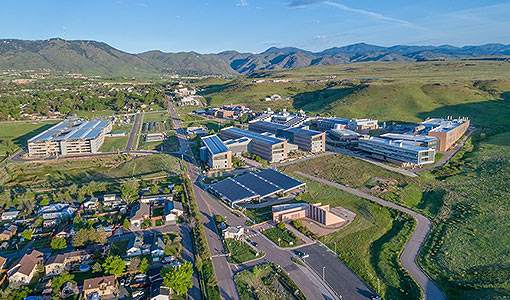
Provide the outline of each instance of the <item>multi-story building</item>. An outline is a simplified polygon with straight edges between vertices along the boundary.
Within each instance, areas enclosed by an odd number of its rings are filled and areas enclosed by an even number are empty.
[[[407,141],[397,141],[373,137],[367,138],[360,138],[358,144],[359,149],[369,153],[376,158],[387,160],[402,165],[420,165],[434,163],[435,153],[434,149],[414,145],[413,142]]]
[[[220,137],[224,140],[235,139],[243,137],[251,139],[251,141],[248,148],[250,153],[260,156],[261,158],[270,162],[278,162],[287,158],[287,141],[283,139],[280,139],[266,135],[234,127],[229,127],[221,130]]]
[[[94,121],[78,120],[76,121],[68,121],[62,122],[56,125],[28,140],[28,152],[29,156],[45,156],[68,155],[74,155],[88,153],[97,153],[103,143],[106,133],[110,132],[112,128],[112,122],[108,121]]]
[[[260,121],[249,124],[249,130],[259,133],[269,132],[274,134],[278,137],[287,139],[291,143],[296,144],[300,150],[316,153],[325,151],[325,133],[300,127],[290,127],[276,123],[264,121]]]
[[[373,119],[355,119],[331,118],[319,118],[311,120],[311,124],[316,124],[318,129],[325,131],[335,129],[347,129],[352,130],[358,133],[367,134],[370,130],[374,130],[378,128],[378,121]]]
[[[223,169],[227,169],[232,168],[232,152],[225,146],[220,138],[216,135],[212,135],[201,138],[201,139],[203,145],[200,149],[200,157],[202,161],[206,162],[210,169],[214,170]]]
[[[407,141],[412,143],[417,146],[422,146],[422,147],[434,149],[436,152],[439,151],[439,140],[437,137],[420,135],[403,134],[387,133],[380,136],[382,138],[398,141],[400,140],[403,141]]]
[[[421,131],[430,136],[437,137],[439,140],[439,151],[443,152],[446,151],[460,139],[468,129],[470,125],[470,120],[466,118],[462,118],[454,119],[451,118],[447,119],[439,119],[435,118],[433,119],[429,119],[421,123],[420,124],[426,128]]]

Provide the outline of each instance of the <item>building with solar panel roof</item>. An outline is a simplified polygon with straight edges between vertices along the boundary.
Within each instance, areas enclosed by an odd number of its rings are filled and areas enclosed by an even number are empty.
[[[29,156],[45,156],[68,155],[73,155],[98,152],[104,141],[106,134],[112,130],[112,122],[97,120],[94,121],[80,120],[62,122],[56,125],[28,140],[28,152]]]
[[[202,161],[206,162],[210,169],[214,170],[223,169],[228,169],[232,168],[232,152],[227,148],[219,137],[215,135],[203,137],[201,139],[203,145],[200,149],[200,157]]]

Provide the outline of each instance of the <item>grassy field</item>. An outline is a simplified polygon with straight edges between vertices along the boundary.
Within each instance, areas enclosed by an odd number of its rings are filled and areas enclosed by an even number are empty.
[[[225,243],[231,255],[226,258],[230,263],[239,264],[261,257],[265,254],[260,252],[257,256],[257,252],[245,242],[232,239],[225,239]]]
[[[279,299],[286,300],[305,299],[302,293],[294,282],[285,273],[285,272],[275,265],[271,264],[265,264],[248,270],[242,271],[235,275],[235,280],[240,296],[242,300],[253,300],[257,299],[262,300],[268,300]]]
[[[271,228],[263,230],[263,234],[277,245],[284,248],[297,246],[300,240],[293,233],[286,229],[281,229],[277,227],[273,227]]]
[[[149,142],[144,141],[146,140],[141,140],[138,149],[141,150],[155,150],[167,152],[175,152],[179,150],[179,144],[178,139],[174,132],[172,132],[167,134],[167,138],[163,141]]]
[[[126,147],[129,136],[123,136],[121,137],[106,137],[104,142],[100,149],[101,152],[113,152],[124,151]]]
[[[57,122],[37,122],[34,121],[30,122],[0,122],[0,156],[6,155],[6,152],[11,152],[11,153],[19,147],[23,147],[26,146],[27,140],[49,128]]]
[[[146,122],[152,122],[169,121],[170,117],[170,115],[166,112],[145,112],[144,115],[143,121]]]
[[[299,196],[298,199],[306,202],[328,204],[332,207],[341,206],[350,210],[357,214],[354,222],[344,229],[320,238],[321,241],[328,245],[331,249],[335,249],[335,241],[338,255],[342,261],[375,290],[377,290],[377,279],[380,279],[380,293],[384,298],[393,299],[414,299],[419,298],[420,292],[419,288],[399,263],[399,256],[407,239],[410,235],[414,224],[413,220],[406,216],[340,190],[303,178],[291,173],[295,177],[307,183],[307,192]]]

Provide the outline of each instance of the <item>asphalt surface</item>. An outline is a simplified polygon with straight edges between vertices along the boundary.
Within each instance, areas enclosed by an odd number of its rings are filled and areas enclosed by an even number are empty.
[[[128,142],[127,142],[125,150],[128,151],[133,149],[133,145],[135,141],[137,133],[138,126],[140,121],[140,113],[137,113],[135,117],[135,118],[132,129],[129,136]]]
[[[357,196],[377,203],[383,206],[401,211],[414,217],[417,222],[415,229],[410,239],[406,245],[401,255],[401,262],[404,267],[416,281],[422,289],[426,299],[442,300],[446,298],[444,294],[439,288],[423,271],[417,264],[416,261],[417,257],[430,230],[431,223],[426,217],[416,212],[409,209],[373,196],[353,188],[349,187],[301,172],[297,171],[296,174],[342,190]]]

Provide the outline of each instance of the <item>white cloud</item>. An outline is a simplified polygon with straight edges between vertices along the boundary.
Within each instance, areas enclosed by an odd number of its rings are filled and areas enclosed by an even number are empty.
[[[243,0],[239,1],[236,5],[236,6],[243,7],[247,6],[248,4],[249,3],[245,0]]]

